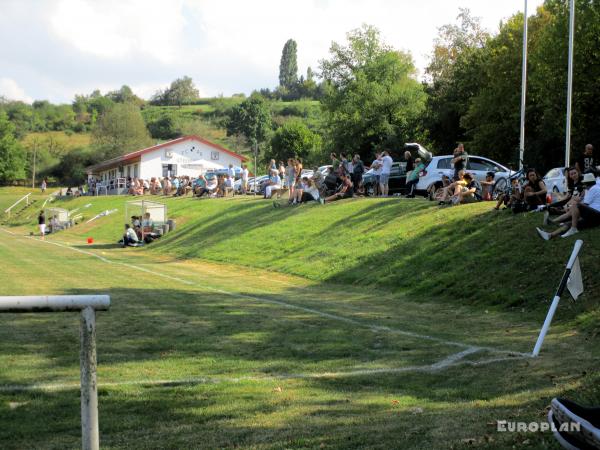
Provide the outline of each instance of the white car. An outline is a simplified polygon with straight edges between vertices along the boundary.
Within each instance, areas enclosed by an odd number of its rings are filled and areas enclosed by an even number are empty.
[[[558,167],[550,170],[546,174],[543,178],[543,180],[546,185],[548,192],[561,193],[566,193],[568,189],[567,184],[567,179],[565,175],[565,167]]]
[[[454,156],[450,155],[432,157],[425,169],[425,175],[420,178],[416,188],[418,193],[425,194],[430,191],[432,187],[442,187],[442,176],[446,175],[451,179],[454,174],[454,169],[451,162]],[[496,185],[507,183],[508,179],[514,172],[502,165],[490,159],[483,157],[469,155],[466,170],[473,175],[480,181],[484,181],[488,172],[493,172]]]

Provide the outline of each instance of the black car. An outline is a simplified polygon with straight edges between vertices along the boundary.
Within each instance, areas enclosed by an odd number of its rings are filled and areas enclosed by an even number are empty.
[[[392,165],[388,186],[389,186],[389,194],[397,194],[395,193],[403,194],[408,193],[408,189],[406,185],[406,162],[394,162]],[[373,196],[376,191],[375,183],[376,183],[375,175],[372,169],[363,174],[363,184],[366,195]]]

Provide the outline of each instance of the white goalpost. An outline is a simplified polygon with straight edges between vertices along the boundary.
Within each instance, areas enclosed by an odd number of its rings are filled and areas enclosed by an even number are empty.
[[[58,312],[80,311],[81,315],[80,324],[80,335],[81,345],[80,352],[81,382],[81,412],[82,446],[83,450],[99,450],[99,444],[98,405],[96,372],[97,368],[95,312],[108,310],[111,298],[107,295],[64,295],[62,296],[0,296],[0,313],[25,313]]]

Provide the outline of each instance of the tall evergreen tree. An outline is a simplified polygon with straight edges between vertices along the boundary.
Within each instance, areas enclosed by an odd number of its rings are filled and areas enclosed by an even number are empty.
[[[283,48],[279,72],[279,78],[280,86],[291,90],[296,84],[298,80],[297,51],[297,44],[293,39],[289,39],[285,44]]]

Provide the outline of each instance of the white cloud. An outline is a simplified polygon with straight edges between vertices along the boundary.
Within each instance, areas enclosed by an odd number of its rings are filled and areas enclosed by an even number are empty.
[[[307,0],[300,2],[267,0],[0,0],[0,42],[11,42],[11,46],[0,46],[0,59],[4,76],[17,81],[32,97],[71,102],[74,93],[88,93],[95,88],[112,91],[127,83],[139,95],[146,98],[175,79],[184,75],[191,76],[203,95],[231,94],[266,87],[275,87],[278,83],[278,67],[284,42],[291,37],[298,43],[299,74],[305,73],[307,66],[317,69],[319,60],[327,57],[331,41],[344,42],[346,33],[364,23],[371,24],[380,29],[384,40],[393,47],[411,52],[421,74],[439,27],[455,21],[460,6],[469,7],[474,16],[482,17],[483,26],[496,32],[500,21],[523,9],[523,0]],[[529,0],[530,14],[544,0]]]
[[[0,78],[0,95],[10,100],[14,100],[21,101],[32,104],[33,100],[30,96],[26,95],[25,91],[18,85],[16,81],[10,78]]]
[[[180,55],[182,32],[185,20],[182,14],[182,2],[178,0],[167,1],[155,0],[132,0],[128,1],[108,0],[99,1],[89,0],[60,0],[49,19],[53,31],[67,43],[74,46],[80,51],[108,59],[124,59],[138,52],[156,59],[164,63],[174,63]]]

